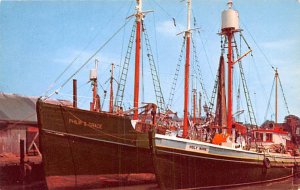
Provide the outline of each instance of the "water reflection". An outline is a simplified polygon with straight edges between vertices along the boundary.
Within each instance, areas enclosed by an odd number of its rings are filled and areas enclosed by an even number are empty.
[[[300,177],[295,177],[293,178],[289,178],[285,180],[281,181],[274,182],[261,184],[257,185],[252,185],[244,186],[233,188],[229,188],[226,190],[254,190],[252,189],[259,190],[300,190]]]
[[[300,190],[300,177],[293,177],[295,178],[291,178],[281,181],[275,182],[256,185],[240,186],[241,187],[230,188],[226,188],[226,190],[254,190],[252,189],[259,190]],[[16,184],[16,185],[3,186],[1,187],[0,185],[0,190],[45,190],[47,189],[46,184],[42,181],[38,182],[35,182],[30,184],[20,185]],[[148,184],[147,185],[143,185],[120,187],[108,188],[106,189],[115,190],[155,190],[159,189],[156,184]]]

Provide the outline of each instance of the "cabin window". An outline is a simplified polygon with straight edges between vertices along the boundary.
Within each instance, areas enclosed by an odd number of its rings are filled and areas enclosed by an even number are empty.
[[[256,132],[255,134],[256,140],[261,141],[263,140],[263,133]]]
[[[300,127],[297,127],[296,130],[296,134],[299,135],[300,135]]]
[[[273,138],[272,140],[272,134],[270,133],[266,133],[266,141],[271,142],[272,142]]]

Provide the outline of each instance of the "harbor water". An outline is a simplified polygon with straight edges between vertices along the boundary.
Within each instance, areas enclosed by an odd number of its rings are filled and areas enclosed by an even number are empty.
[[[241,186],[233,188],[226,188],[226,190],[300,190],[300,177],[295,177],[293,178],[289,178],[285,180],[269,183],[254,185]],[[47,188],[46,183],[43,181],[36,181],[38,182],[33,182],[29,184],[15,184],[4,186],[0,186],[0,190],[46,190]],[[157,184],[144,184],[146,185],[127,186],[113,187],[107,188],[105,189],[116,190],[157,190],[159,189]]]

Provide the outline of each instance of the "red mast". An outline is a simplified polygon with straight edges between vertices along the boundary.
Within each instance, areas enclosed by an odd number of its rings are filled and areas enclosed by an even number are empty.
[[[112,113],[113,111],[113,75],[114,65],[112,62],[111,67],[111,71],[110,86],[110,103],[109,112]]]
[[[193,97],[193,123],[195,124],[197,120],[196,118],[197,110],[197,105],[196,101],[197,103],[197,99],[196,84],[196,78],[194,75],[193,78],[194,76],[193,81],[193,91],[192,89]]]
[[[184,93],[184,112],[183,131],[183,137],[187,137],[188,133],[188,113],[189,87],[189,79],[190,61],[190,34],[191,36],[190,25],[191,7],[191,0],[187,0],[188,13],[187,16],[187,30],[185,31],[186,45],[186,55],[185,70],[185,74]]]
[[[199,113],[198,111],[199,117],[199,124],[201,121],[201,105],[202,107],[201,103],[202,95],[200,91],[199,92]]]
[[[229,30],[225,31],[228,39],[228,52],[227,56],[228,62],[227,60],[228,66],[228,109],[227,118],[228,132],[231,133],[232,123],[232,71],[233,67],[232,54],[232,42],[233,30],[231,29],[227,29]]]
[[[232,57],[233,53],[232,44],[232,39],[235,32],[239,31],[238,18],[238,12],[232,9],[232,0],[229,0],[227,4],[228,4],[228,10],[224,10],[222,13],[222,32],[221,34],[226,36],[227,37],[228,47],[227,59],[228,67],[228,92],[227,90],[228,96],[227,120],[228,132],[229,133],[231,133],[232,125],[232,80],[233,76],[232,71],[234,63]]]
[[[141,21],[143,16],[142,9],[142,0],[137,0],[137,4],[138,4],[136,8],[137,9],[136,18],[136,47],[135,52],[136,50],[135,59],[135,71],[134,90],[134,112],[133,119],[136,120],[138,119],[138,110],[139,104],[138,106],[139,100],[139,81],[140,63],[140,54],[141,28]]]

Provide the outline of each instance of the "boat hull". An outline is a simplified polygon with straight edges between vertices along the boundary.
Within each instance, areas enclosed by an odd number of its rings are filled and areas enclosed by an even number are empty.
[[[299,162],[299,158],[279,158],[278,156],[276,162],[270,157],[266,155],[247,153],[246,151],[240,152],[230,153],[230,149],[223,150],[222,154],[217,154],[218,148],[207,144],[195,143],[186,141],[179,143],[171,139],[153,138],[151,148],[153,152],[153,158],[155,169],[156,177],[159,184],[162,189],[207,188],[218,188],[254,184],[279,180],[293,176],[298,172],[294,162]],[[263,159],[267,157],[270,161],[270,165],[265,165]]]
[[[137,183],[152,182],[155,180],[153,166],[149,150],[148,133],[137,133],[132,127],[130,119],[125,117],[87,111],[59,105],[54,105],[39,101],[37,105],[38,118],[40,133],[40,141],[43,158],[44,171],[48,186],[50,189],[68,186],[77,188],[81,187],[85,188],[88,183],[91,188],[112,186],[116,184],[121,185],[131,184],[132,180],[128,180],[128,176],[135,176],[134,178]],[[57,183],[61,177],[65,183]]]

